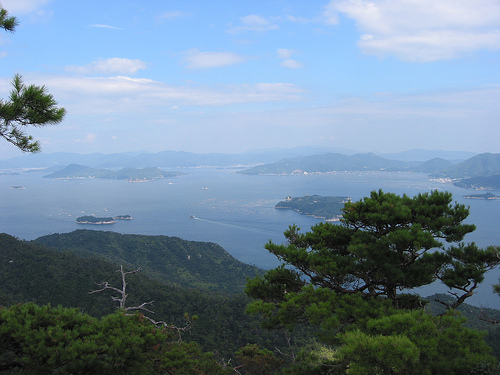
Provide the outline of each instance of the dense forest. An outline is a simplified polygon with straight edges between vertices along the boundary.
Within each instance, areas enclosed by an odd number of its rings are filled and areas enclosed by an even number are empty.
[[[177,237],[121,234],[107,231],[77,230],[70,233],[56,234],[49,235],[38,238],[34,242],[62,251],[68,251],[81,256],[99,256],[116,264],[122,264],[130,268],[140,268],[150,277],[172,285],[197,288],[233,294],[242,293],[247,279],[263,273],[263,271],[254,266],[238,261],[220,246],[214,243],[183,240]]]
[[[198,317],[191,330],[185,334],[186,340],[198,342],[205,350],[217,352],[220,357],[230,358],[239,348],[243,347],[249,342],[272,348],[276,345],[285,345],[285,337],[279,333],[267,331],[261,328],[257,318],[245,314],[244,310],[250,299],[243,294],[243,286],[247,277],[235,263],[232,272],[229,266],[227,282],[220,282],[220,287],[214,288],[214,281],[203,283],[209,288],[216,289],[220,292],[201,287],[199,282],[190,283],[194,275],[186,276],[201,270],[185,267],[180,264],[169,266],[172,276],[168,283],[169,274],[163,275],[163,281],[157,271],[150,272],[146,267],[136,274],[128,277],[128,303],[134,306],[145,302],[154,301],[151,307],[155,320],[162,320],[180,326],[185,325],[185,314]],[[41,305],[63,306],[70,308],[75,308],[92,316],[99,318],[116,312],[118,305],[111,300],[112,293],[89,294],[100,282],[107,281],[113,285],[120,287],[119,265],[101,256],[88,254],[81,256],[69,250],[59,250],[40,244],[38,240],[30,242],[19,240],[3,233],[0,237],[0,262],[2,269],[0,273],[0,305],[5,306],[29,302]],[[70,238],[91,242],[95,239],[102,239],[101,235],[109,235],[109,247],[120,247],[113,239],[123,236],[116,233],[85,230],[67,234],[66,243],[70,243]],[[135,239],[147,247],[149,240],[152,247],[158,239],[154,237],[130,235],[129,239]],[[214,263],[213,278],[223,279],[221,272]],[[129,266],[125,267],[128,271],[140,267],[137,263],[133,268]],[[183,242],[179,239],[174,239],[178,244]],[[202,251],[203,242],[198,250]],[[250,270],[255,268],[248,266]]]

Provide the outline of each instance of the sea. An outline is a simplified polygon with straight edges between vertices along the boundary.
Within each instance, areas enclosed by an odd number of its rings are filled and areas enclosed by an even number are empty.
[[[322,220],[306,216],[294,211],[274,208],[277,203],[289,196],[319,195],[348,196],[357,201],[376,189],[410,196],[434,190],[451,191],[456,202],[470,206],[469,222],[477,225],[477,230],[466,237],[464,242],[474,242],[481,247],[500,244],[500,200],[477,200],[461,198],[465,195],[477,192],[460,188],[448,183],[429,179],[426,174],[405,172],[340,172],[335,174],[277,175],[246,175],[237,173],[238,168],[199,167],[179,169],[184,175],[170,179],[162,179],[145,182],[130,182],[123,180],[93,179],[47,179],[39,172],[27,172],[16,175],[0,175],[0,231],[25,240],[32,240],[47,234],[69,232],[79,229],[107,230],[121,233],[175,236],[186,240],[216,242],[238,260],[266,269],[276,267],[280,262],[263,247],[268,242],[285,243],[283,233],[292,223],[306,231]],[[492,284],[499,282],[500,268],[489,271],[477,294],[467,300],[470,304],[500,309],[500,296],[492,293]],[[76,218],[85,215],[108,216],[131,215],[133,220],[118,220],[116,224],[95,226],[76,223]],[[433,284],[417,291],[424,296],[436,293],[447,293],[449,289],[439,284]]]

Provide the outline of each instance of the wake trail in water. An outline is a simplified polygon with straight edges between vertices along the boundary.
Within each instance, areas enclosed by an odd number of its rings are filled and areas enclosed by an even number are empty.
[[[203,219],[198,217],[192,217],[192,219],[200,221],[218,225],[229,227],[252,232],[270,235],[277,236],[281,236],[284,234],[265,230],[251,227],[233,224],[217,221],[207,219]]]

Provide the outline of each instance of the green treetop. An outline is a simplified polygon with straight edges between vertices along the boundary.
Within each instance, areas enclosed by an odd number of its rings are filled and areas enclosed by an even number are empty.
[[[247,284],[247,294],[265,301],[271,294],[274,300],[279,293],[279,300],[284,300],[285,294],[291,292],[299,292],[307,285],[330,290],[341,296],[358,294],[364,298],[370,297],[390,300],[395,305],[403,302],[399,292],[429,284],[438,279],[445,283],[457,298],[457,302],[448,307],[455,308],[472,294],[482,280],[485,272],[498,264],[497,249],[493,248],[482,250],[475,245],[461,243],[465,235],[475,230],[475,225],[463,223],[470,210],[461,204],[452,204],[451,193],[435,191],[411,197],[378,191],[357,202],[347,202],[344,207],[341,224],[321,223],[313,227],[311,232],[299,234],[299,228],[292,226],[285,232],[288,244],[267,243],[266,249],[278,257],[289,268],[281,267],[271,271],[263,278],[257,278]],[[445,243],[453,244],[447,249]]]
[[[29,303],[0,309],[0,372],[31,374],[124,374],[221,375],[229,373],[229,369],[225,369],[217,363],[211,354],[203,352],[196,344],[179,341],[172,332],[159,329],[152,325],[140,314],[129,316],[120,311],[99,319],[94,318],[75,309],[37,305]]]
[[[426,324],[438,327],[444,324],[445,317],[428,318],[416,320],[401,330],[395,321],[408,310],[422,308],[423,302],[419,296],[405,293],[438,280],[444,283],[455,298],[453,303],[441,302],[451,311],[473,294],[487,271],[499,263],[497,248],[480,249],[474,244],[462,244],[463,237],[475,229],[474,225],[464,223],[470,209],[453,202],[451,193],[434,191],[412,197],[374,191],[371,195],[357,202],[346,202],[340,224],[323,223],[313,226],[311,232],[301,233],[296,226],[291,226],[285,233],[287,244],[267,243],[266,249],[283,261],[281,266],[247,282],[246,293],[256,299],[248,308],[248,312],[263,314],[263,325],[268,328],[291,328],[300,323],[309,323],[318,327],[319,342],[339,347],[332,353],[334,367],[347,365],[351,373],[405,373],[415,360],[425,367],[424,373],[434,373],[422,362],[429,353],[424,342],[419,341],[410,333]],[[487,358],[488,347],[478,344],[474,334],[464,330],[462,345],[474,354],[465,368],[470,369]],[[399,364],[401,371],[373,369],[367,372],[361,358],[370,358],[362,353],[372,345],[376,348],[389,348],[373,352],[374,356],[380,356],[380,366],[391,368],[392,358],[407,358],[406,362]],[[378,332],[369,329],[374,322],[385,317],[395,324],[386,332]],[[403,357],[390,348],[399,347],[402,351],[405,346],[418,348],[421,352],[418,356]],[[453,350],[439,361],[451,361],[459,357]],[[452,331],[441,331],[443,336],[438,339],[444,342],[452,339]],[[352,371],[355,361],[359,366],[360,372]],[[309,365],[304,373],[312,373]]]
[[[16,17],[9,17],[8,14],[7,10],[0,8],[0,28],[4,29],[6,31],[10,32],[14,32],[18,24],[18,21]]]

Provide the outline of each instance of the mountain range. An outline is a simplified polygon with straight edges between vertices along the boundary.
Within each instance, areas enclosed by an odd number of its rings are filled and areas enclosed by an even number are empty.
[[[88,154],[66,153],[52,153],[24,154],[20,156],[0,161],[0,169],[33,168],[42,168],[55,167],[54,171],[70,164],[78,164],[96,168],[122,168],[126,167],[137,168],[153,167],[168,168],[181,168],[203,166],[221,166],[254,165],[274,162],[282,159],[330,153],[348,155],[354,155],[358,152],[344,149],[321,147],[299,147],[289,149],[280,149],[258,150],[240,154],[233,154],[211,153],[205,154],[180,151],[164,151],[155,153],[143,152],[128,152],[109,154],[96,153]],[[434,158],[446,159],[453,163],[468,159],[476,154],[468,152],[435,151],[423,150],[411,150],[402,153],[386,154],[377,154],[377,156],[392,160],[423,162]]]

